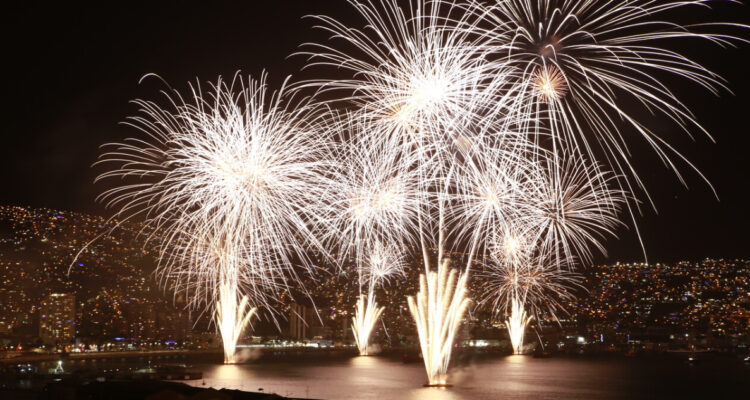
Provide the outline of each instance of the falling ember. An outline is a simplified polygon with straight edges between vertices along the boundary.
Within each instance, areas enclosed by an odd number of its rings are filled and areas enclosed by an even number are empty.
[[[235,352],[237,343],[242,333],[252,317],[257,312],[257,307],[250,307],[247,296],[243,296],[240,300],[236,280],[230,277],[222,282],[219,288],[219,298],[216,304],[216,321],[222,338],[224,351],[224,364],[235,364],[237,361],[235,357]]]
[[[546,102],[553,102],[565,96],[568,90],[568,87],[565,78],[557,67],[549,65],[538,69],[534,75],[533,80],[534,89],[537,95]]]
[[[450,360],[455,335],[470,301],[466,296],[467,273],[459,275],[457,270],[448,268],[450,260],[446,259],[439,266],[437,271],[429,271],[425,274],[420,275],[420,289],[416,297],[409,296],[408,301],[409,308],[416,322],[422,354],[428,377],[428,381],[424,386],[447,386],[447,371]]]
[[[506,324],[508,331],[513,351],[513,354],[522,354],[523,343],[524,339],[525,329],[532,317],[527,315],[522,303],[519,299],[515,298],[512,301],[510,317],[506,320]]]
[[[361,295],[358,300],[355,315],[353,319],[352,327],[355,340],[361,356],[369,356],[369,341],[375,325],[385,308],[386,307],[379,307],[375,300],[374,294],[371,291],[369,295]]]

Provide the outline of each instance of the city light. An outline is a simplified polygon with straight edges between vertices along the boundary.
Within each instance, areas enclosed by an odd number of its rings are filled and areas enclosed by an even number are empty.
[[[685,367],[651,368],[651,372],[679,374],[690,367],[710,391],[718,390],[713,376],[730,376],[713,365],[734,356],[734,367],[750,361],[750,260],[721,258],[663,263],[613,261],[626,256],[646,259],[649,241],[664,241],[660,248],[689,248],[667,235],[641,231],[640,221],[666,197],[671,208],[678,203],[650,163],[660,163],[686,187],[693,174],[718,198],[717,191],[670,134],[714,140],[707,128],[719,120],[701,120],[700,103],[688,101],[688,85],[715,96],[732,88],[708,65],[745,65],[707,57],[703,44],[725,48],[747,43],[747,25],[706,20],[706,9],[722,9],[738,1],[669,0],[346,0],[343,5],[306,17],[316,32],[293,47],[278,46],[302,67],[301,80],[268,78],[267,72],[194,80],[178,90],[166,83],[178,75],[248,66],[223,64],[222,51],[258,62],[257,37],[276,45],[296,30],[279,20],[250,36],[227,30],[220,40],[199,40],[178,30],[198,64],[183,61],[178,72],[162,66],[163,53],[132,66],[146,91],[161,87],[155,99],[113,100],[135,112],[122,123],[131,134],[104,145],[91,170],[63,171],[78,191],[100,190],[95,200],[110,211],[110,218],[47,208],[0,205],[0,372],[20,381],[18,390],[40,390],[50,396],[135,381],[186,380],[193,386],[229,388],[229,381],[248,383],[265,392],[269,375],[293,398],[336,398],[339,387],[301,394],[300,376],[329,387],[352,382],[360,394],[374,385],[402,385],[426,373],[426,384],[410,394],[431,399],[458,384],[457,397],[521,397],[510,391],[550,383],[558,393],[579,393],[542,369],[551,364],[566,378],[569,369],[540,359],[585,354],[630,357],[667,354]],[[8,128],[21,133],[38,125],[63,136],[46,147],[84,147],[70,130],[102,124],[37,120],[26,117]],[[102,74],[91,74],[91,65],[108,69],[109,51],[124,61],[136,46],[126,37],[102,41],[107,52],[64,71],[83,71],[99,84]],[[258,368],[243,365],[279,357],[309,357],[316,370],[295,361],[284,366],[294,380],[283,381],[280,367]],[[110,115],[82,100],[110,101],[83,91],[69,98],[77,116]],[[348,358],[347,373],[325,381],[320,374],[343,371],[318,364],[322,355]],[[287,13],[237,12],[237,29],[256,29],[255,14],[284,17]],[[53,54],[37,43],[26,46],[52,60],[61,55],[67,62],[74,37]],[[149,38],[172,41],[173,19],[152,18],[161,22]],[[22,97],[33,86],[23,80],[14,93],[26,109],[40,102]],[[197,354],[216,370],[188,371],[187,360]],[[689,234],[718,226],[715,219],[690,226],[677,219]],[[90,152],[52,156],[61,166]],[[135,30],[85,28],[86,36]],[[93,174],[96,187],[72,181],[73,176]],[[655,386],[648,384],[610,388],[606,394]],[[199,19],[214,31],[211,20],[233,21],[210,13]],[[90,210],[90,204],[76,203],[58,207]],[[394,397],[390,386],[371,396]],[[55,200],[29,195],[28,204]],[[126,358],[149,366],[125,368]],[[116,69],[109,75],[133,76],[133,72]],[[718,106],[734,119],[737,108]],[[106,93],[126,85],[110,83]],[[250,47],[235,46],[239,36]]]

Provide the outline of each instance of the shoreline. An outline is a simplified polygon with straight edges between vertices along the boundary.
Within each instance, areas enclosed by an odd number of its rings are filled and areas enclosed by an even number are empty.
[[[235,400],[313,400],[300,398],[286,397],[273,393],[254,392],[232,389],[218,389],[197,387],[178,382],[162,381],[93,381],[69,379],[49,383],[37,389],[27,389],[0,387],[0,398],[48,399],[53,398],[100,398],[101,394],[106,394],[105,398],[113,400],[125,399],[130,400],[195,398],[208,399]]]
[[[0,364],[15,363],[28,363],[35,362],[54,361],[62,359],[72,360],[87,359],[128,358],[132,358],[148,356],[196,355],[223,355],[222,349],[211,349],[209,350],[167,350],[145,351],[124,351],[102,352],[74,353],[25,354],[19,356],[0,359]]]

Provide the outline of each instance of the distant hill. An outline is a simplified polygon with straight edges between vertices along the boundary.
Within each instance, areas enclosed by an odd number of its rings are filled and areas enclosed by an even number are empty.
[[[181,307],[175,307],[172,295],[159,288],[153,273],[156,263],[149,249],[144,246],[145,235],[141,233],[142,226],[135,223],[125,223],[112,230],[116,223],[99,216],[40,208],[1,206],[0,214],[0,287],[6,296],[0,296],[0,302],[13,303],[14,297],[28,299],[18,311],[33,314],[41,298],[51,293],[75,293],[79,333],[83,336],[106,336],[128,334],[145,312],[155,315],[180,312]],[[0,307],[13,307],[1,303]]]

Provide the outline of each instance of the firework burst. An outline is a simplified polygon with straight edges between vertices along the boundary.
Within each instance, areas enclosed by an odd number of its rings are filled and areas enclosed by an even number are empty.
[[[175,282],[175,289],[186,289],[192,306],[214,307],[216,321],[225,343],[227,361],[231,361],[236,341],[258,305],[268,306],[266,291],[285,285],[290,276],[294,277],[294,258],[306,264],[308,248],[320,247],[310,228],[310,221],[318,221],[321,201],[326,198],[328,146],[323,134],[327,131],[314,106],[306,101],[297,102],[285,95],[284,84],[279,92],[269,93],[264,73],[259,80],[249,79],[246,83],[238,74],[230,84],[220,79],[204,94],[199,84],[191,85],[188,100],[176,91],[166,94],[168,108],[151,101],[135,100],[142,113],[129,119],[128,124],[141,131],[142,136],[117,144],[109,144],[101,162],[114,167],[100,176],[99,180],[117,180],[119,185],[106,191],[101,197],[108,205],[119,209],[117,216],[122,221],[139,215],[159,235],[160,253],[158,274],[165,283]]]
[[[337,168],[331,170],[333,186],[330,192],[338,194],[331,203],[328,220],[333,221],[321,234],[329,248],[341,249],[342,259],[347,255],[354,256],[358,265],[371,265],[367,258],[377,246],[405,246],[414,241],[418,231],[417,220],[421,199],[419,195],[419,177],[414,169],[406,168],[412,162],[405,159],[414,155],[406,151],[398,142],[383,135],[381,128],[369,118],[354,117],[350,115],[343,126],[341,144],[335,158]]]
[[[445,241],[452,241],[455,250],[467,250],[469,257],[461,278],[466,278],[476,254],[496,265],[495,276],[512,284],[499,283],[492,291],[505,310],[511,311],[512,335],[521,339],[526,323],[538,313],[537,306],[550,298],[537,289],[547,287],[560,296],[576,279],[569,275],[577,263],[589,263],[595,249],[603,252],[603,239],[615,234],[621,209],[625,204],[632,217],[636,190],[644,189],[631,163],[623,126],[635,129],[671,167],[672,148],[621,108],[615,96],[620,92],[685,127],[698,126],[689,110],[657,79],[659,73],[677,74],[712,90],[724,86],[716,75],[677,53],[647,45],[657,40],[678,37],[702,37],[721,44],[730,44],[729,36],[692,34],[676,25],[653,21],[654,15],[697,2],[527,0],[498,2],[492,5],[443,1],[414,0],[401,7],[396,0],[348,1],[366,23],[360,30],[325,16],[314,17],[340,47],[308,43],[309,65],[334,67],[351,73],[347,79],[324,79],[305,82],[300,86],[345,93],[339,103],[368,126],[344,140],[364,152],[355,158],[362,163],[344,181],[352,185],[345,198],[343,231],[351,233],[346,251],[353,245],[360,266],[365,249],[377,241],[406,247],[418,239],[425,270],[419,295],[408,302],[417,324],[430,383],[444,381],[453,335],[440,330],[461,322],[446,317],[442,307],[461,309],[460,290],[440,292],[446,271]],[[502,237],[503,259],[491,259],[492,239]],[[426,299],[445,295],[439,308]],[[360,309],[371,302],[360,297]],[[431,271],[430,264],[435,262],[438,272]],[[595,162],[603,155],[606,164]],[[396,177],[398,185],[386,183]]]
[[[462,132],[465,125],[486,117],[488,113],[500,115],[505,103],[496,97],[512,97],[500,92],[503,82],[510,79],[511,71],[499,63],[487,61],[485,49],[469,29],[459,30],[451,27],[471,25],[458,6],[441,1],[417,0],[402,8],[396,0],[348,1],[364,20],[365,29],[352,28],[328,16],[314,16],[319,22],[318,28],[326,30],[337,44],[350,50],[342,51],[328,45],[309,43],[304,45],[311,50],[301,53],[310,57],[309,66],[334,67],[351,73],[351,79],[322,79],[305,82],[303,86],[312,86],[324,91],[333,91],[345,94],[340,101],[384,128],[376,133],[383,135],[395,135],[401,142],[416,147],[415,151],[423,154],[421,162],[423,167],[432,147],[453,143]]]
[[[722,46],[729,46],[746,40],[724,34],[698,32],[704,28],[746,28],[736,24],[698,24],[685,26],[659,18],[669,18],[670,12],[693,9],[697,12],[707,13],[710,1],[592,0],[544,0],[496,1],[491,4],[472,0],[469,11],[485,22],[472,28],[474,32],[485,37],[501,63],[516,67],[521,108],[541,117],[527,122],[533,124],[549,124],[554,140],[566,143],[591,160],[606,159],[609,168],[618,173],[617,182],[621,189],[633,193],[637,190],[649,195],[631,162],[629,130],[634,131],[654,149],[660,159],[685,183],[674,161],[678,159],[695,169],[666,139],[646,126],[622,106],[622,98],[629,98],[653,114],[658,113],[668,118],[690,135],[691,128],[710,136],[696,120],[691,110],[669,88],[664,77],[675,76],[718,95],[720,89],[726,89],[723,79],[703,66],[677,51],[661,47],[663,43],[677,39],[691,39],[707,41]],[[488,30],[478,26],[492,26]]]
[[[617,189],[616,178],[614,174],[606,172],[603,168],[575,153],[565,155],[557,164],[548,165],[541,169],[540,183],[534,187],[533,200],[534,212],[523,219],[526,226],[525,231],[535,236],[530,240],[540,246],[539,252],[549,252],[554,254],[554,262],[560,265],[575,265],[576,261],[590,262],[593,254],[590,248],[597,248],[601,253],[607,254],[601,240],[608,236],[615,236],[615,229],[622,224],[618,217],[622,207],[627,199],[624,192]]]
[[[537,69],[532,79],[534,89],[537,96],[542,100],[551,103],[557,101],[566,95],[567,91],[567,83],[564,77],[558,68],[553,65],[549,65]]]
[[[580,283],[583,277],[570,271],[554,261],[553,253],[539,253],[540,246],[535,246],[524,232],[510,230],[495,238],[491,259],[482,273],[486,279],[485,284],[486,296],[485,301],[491,302],[496,313],[507,313],[509,318],[505,321],[514,354],[522,354],[525,331],[527,326],[532,319],[540,320],[538,315],[547,314],[557,320],[557,312],[564,311],[564,303],[574,298],[573,289],[583,289]]]

